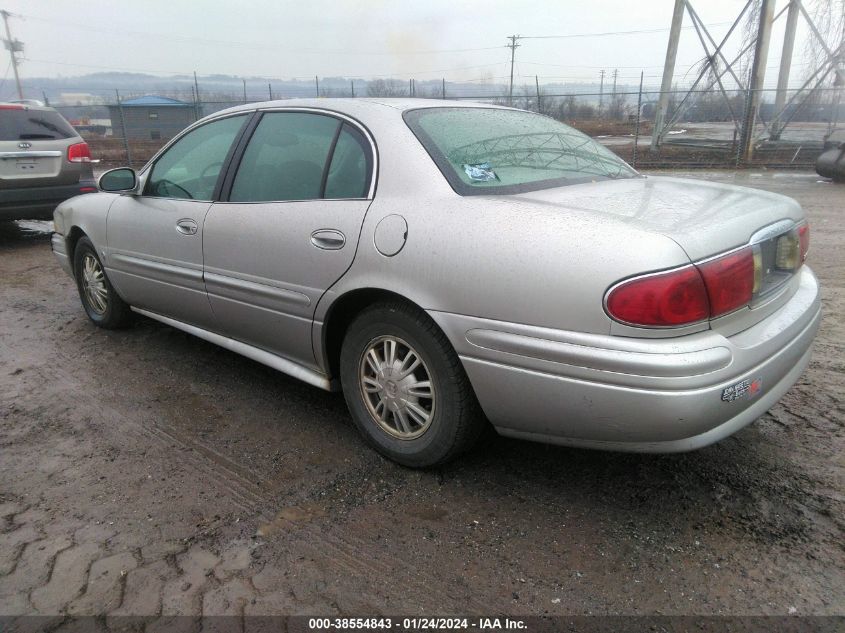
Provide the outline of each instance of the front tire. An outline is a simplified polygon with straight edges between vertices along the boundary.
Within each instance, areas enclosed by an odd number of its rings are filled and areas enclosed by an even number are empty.
[[[402,302],[376,304],[363,312],[349,325],[341,350],[340,376],[345,398],[355,424],[371,445],[388,458],[409,467],[429,467],[447,462],[474,446],[484,427],[484,419],[464,369],[445,335],[425,313]]]
[[[111,284],[105,272],[104,268],[90,239],[83,236],[78,242],[74,251],[74,270],[77,287],[83,307],[90,320],[99,327],[110,329],[122,327],[129,323],[131,316],[130,308],[118,295]]]

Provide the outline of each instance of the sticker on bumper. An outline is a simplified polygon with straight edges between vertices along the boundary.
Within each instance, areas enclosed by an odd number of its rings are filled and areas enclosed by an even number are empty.
[[[762,390],[762,378],[758,377],[753,379],[746,379],[739,382],[724,389],[721,396],[721,400],[727,402],[731,402],[741,398],[751,399],[757,396]]]

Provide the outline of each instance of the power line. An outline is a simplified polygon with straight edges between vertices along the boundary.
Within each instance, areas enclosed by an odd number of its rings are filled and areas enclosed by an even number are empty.
[[[622,35],[627,35],[650,34],[670,31],[666,28],[657,28],[655,29],[646,29],[626,31],[615,31],[592,33],[585,33],[557,35],[525,36],[519,36],[523,39],[566,39],[575,38],[598,37]],[[729,24],[733,22],[720,22],[705,25],[711,27]],[[693,28],[693,26],[681,27],[687,29]]]

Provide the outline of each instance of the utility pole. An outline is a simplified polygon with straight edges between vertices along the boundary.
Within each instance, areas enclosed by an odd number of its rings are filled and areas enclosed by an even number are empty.
[[[115,89],[116,98],[119,115],[121,130],[128,167],[132,165],[132,161],[131,150],[126,128],[124,113],[121,98],[118,89]]]
[[[268,87],[269,99],[271,102],[273,99],[273,95],[272,90],[271,83],[268,83]]]
[[[508,38],[511,42],[508,46],[511,50],[510,71],[509,94],[509,105],[512,106],[513,92],[513,79],[514,73],[515,49],[520,46],[517,42],[521,36],[516,35],[512,35]]]
[[[780,120],[787,98],[787,92],[791,68],[797,23],[800,12],[800,4],[794,0],[790,0],[787,13],[785,31],[779,70],[777,89],[774,108],[775,117],[771,125],[771,140],[778,140],[782,131]]]
[[[243,87],[243,98],[245,104],[247,101],[246,83],[246,79],[242,79]]]
[[[354,98],[355,96],[354,83],[354,79],[350,79],[351,96]]]
[[[194,82],[195,98],[195,115],[197,121],[201,118],[200,114],[199,93],[197,77],[196,71],[193,71]]]
[[[10,53],[12,66],[17,88],[18,98],[22,100],[24,99],[22,88],[19,75],[17,53],[23,51],[23,43],[18,40],[12,38],[8,21],[8,18],[12,16],[7,10],[0,10],[4,21],[6,34],[5,44]]]
[[[606,72],[603,68],[600,73],[600,82],[599,105],[599,110],[601,110],[603,106],[603,101],[604,81]]]
[[[541,94],[539,84],[538,76],[536,74],[535,77],[536,94],[537,100],[537,112],[542,114],[541,103]]]
[[[656,150],[660,143],[665,116],[669,101],[683,19],[686,5],[685,0],[675,0],[674,8],[666,54],[660,94],[654,119],[651,143],[651,149]]]
[[[446,100],[446,91],[445,78],[442,78],[442,99]]]
[[[612,96],[615,100],[617,89],[618,69],[614,69],[613,74]]]
[[[319,85],[319,81],[318,76],[315,76],[316,96],[318,97],[320,96]]]
[[[637,105],[637,111],[635,127],[634,142],[632,154],[632,167],[636,168],[638,153],[638,146],[640,130],[642,103],[642,95],[643,87],[644,71],[641,71]]]
[[[775,0],[761,0],[760,13],[760,19],[755,47],[753,62],[748,87],[748,95],[741,133],[740,150],[747,162],[753,157],[753,133],[757,117],[765,75],[769,44],[774,13]]]

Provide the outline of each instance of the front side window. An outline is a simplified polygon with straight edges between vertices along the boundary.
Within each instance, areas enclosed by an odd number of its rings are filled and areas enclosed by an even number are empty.
[[[296,112],[278,112],[264,114],[245,151],[232,186],[229,202],[253,202],[303,200],[318,199],[322,197],[323,174],[341,122],[337,119],[324,115]]]
[[[186,199],[211,200],[218,177],[230,148],[247,118],[244,114],[214,121],[192,130],[167,149],[165,153],[156,161],[147,182],[145,194],[151,196]]]
[[[437,107],[412,110],[404,114],[405,121],[432,157],[455,191],[463,195],[486,194],[509,194],[592,181],[636,177],[637,173],[614,154],[587,136],[553,119],[525,111],[488,108]]]

